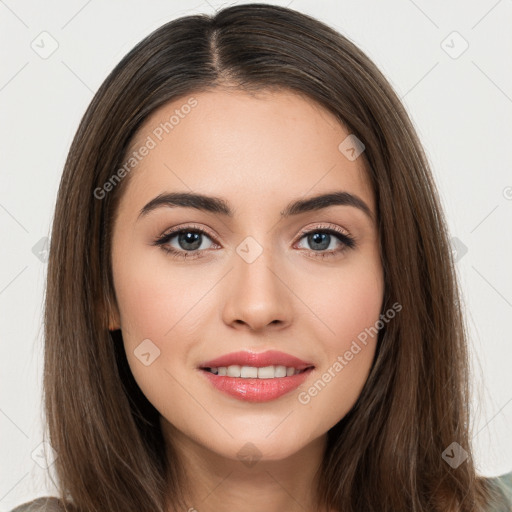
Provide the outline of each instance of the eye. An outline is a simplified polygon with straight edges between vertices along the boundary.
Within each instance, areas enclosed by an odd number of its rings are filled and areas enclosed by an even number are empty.
[[[214,243],[208,246],[208,244],[204,245],[205,238],[212,241],[212,237],[203,229],[197,226],[188,226],[174,229],[166,233],[152,243],[159,246],[167,253],[174,257],[184,259],[194,259],[202,256],[201,253],[215,246],[216,248],[221,247]],[[331,257],[336,256],[347,250],[356,247],[356,243],[354,238],[344,231],[337,227],[325,226],[320,226],[312,230],[304,231],[300,234],[299,242],[304,238],[311,248],[309,251],[313,257]]]
[[[338,255],[347,250],[355,247],[356,245],[355,239],[347,233],[336,227],[320,226],[312,230],[302,232],[300,236],[301,241],[304,237],[310,246],[313,257],[329,257]],[[330,250],[324,250],[330,248]]]
[[[201,256],[200,252],[208,249],[203,243],[205,237],[211,240],[211,238],[205,230],[195,226],[187,226],[172,231],[165,234],[154,242],[154,245],[160,246],[164,251],[170,254],[174,257],[181,258],[195,258]],[[173,246],[172,239],[176,239]]]

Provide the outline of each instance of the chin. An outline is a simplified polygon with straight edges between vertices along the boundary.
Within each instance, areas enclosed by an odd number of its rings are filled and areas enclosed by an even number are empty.
[[[209,440],[209,449],[226,458],[246,462],[248,467],[251,467],[251,461],[280,461],[292,457],[305,448],[320,437],[309,434],[301,430],[290,430],[290,425],[284,425],[278,426],[272,433],[272,429],[263,431],[256,428],[247,430],[231,431],[233,438],[226,440],[225,436],[213,442]]]

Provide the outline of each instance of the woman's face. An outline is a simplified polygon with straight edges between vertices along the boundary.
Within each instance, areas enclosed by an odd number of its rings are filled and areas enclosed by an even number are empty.
[[[253,451],[253,457],[280,460],[317,441],[350,410],[362,390],[372,363],[377,337],[368,334],[379,319],[384,291],[373,195],[356,146],[334,116],[313,102],[291,92],[267,92],[258,97],[241,92],[225,92],[219,89],[178,99],[157,110],[138,131],[127,159],[130,178],[120,203],[113,234],[113,272],[118,311],[113,313],[114,323],[121,328],[129,366],[142,392],[160,413],[163,426],[174,435],[228,458],[241,458],[245,450]],[[323,194],[337,194],[338,200],[308,201]],[[159,202],[150,202],[166,194],[188,194]]]

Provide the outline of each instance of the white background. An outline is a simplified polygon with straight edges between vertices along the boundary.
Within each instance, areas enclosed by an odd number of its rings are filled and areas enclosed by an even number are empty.
[[[291,7],[326,22],[360,46],[386,75],[409,111],[431,162],[451,231],[468,249],[457,264],[464,295],[474,361],[474,444],[479,473],[492,476],[512,470],[512,337],[509,330],[512,317],[512,53],[512,0],[459,2],[396,0],[386,2],[353,0],[313,2],[288,0],[270,3]],[[0,0],[0,227],[1,238],[0,283],[1,385],[0,392],[0,512],[7,511],[26,500],[54,493],[46,471],[35,462],[42,439],[41,385],[43,353],[42,306],[46,264],[34,255],[32,248],[49,233],[56,194],[65,158],[78,123],[98,87],[121,58],[144,37],[169,20],[189,14],[208,13],[231,4],[218,1],[152,1],[150,5],[141,1],[55,0],[48,2]],[[57,50],[44,60],[32,48],[46,30],[58,44]],[[446,52],[459,53],[463,40],[451,32],[457,31],[470,47],[455,59]]]

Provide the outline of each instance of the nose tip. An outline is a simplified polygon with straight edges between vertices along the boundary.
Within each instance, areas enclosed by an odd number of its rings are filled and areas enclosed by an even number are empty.
[[[270,266],[270,254],[263,252],[249,264],[243,257],[239,260],[227,286],[227,295],[224,310],[224,321],[229,325],[240,327],[244,326],[256,331],[268,328],[274,329],[283,327],[291,321],[291,311],[289,299],[289,291],[275,271]],[[248,241],[249,252],[252,250]]]

